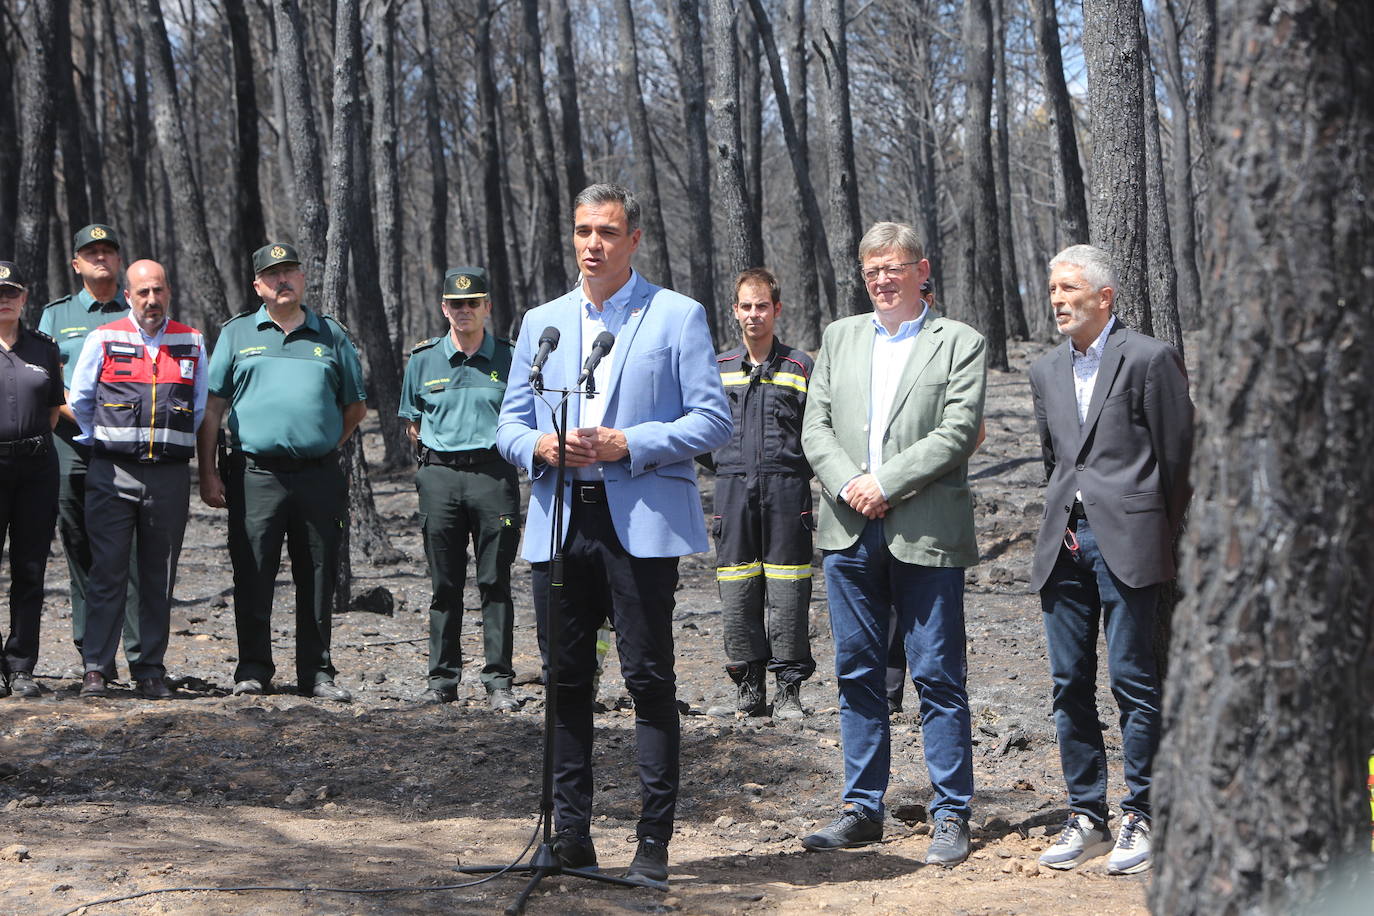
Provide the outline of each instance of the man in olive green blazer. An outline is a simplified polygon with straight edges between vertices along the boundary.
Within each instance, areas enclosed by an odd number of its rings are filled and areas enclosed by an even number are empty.
[[[919,293],[930,269],[913,228],[899,223],[877,223],[861,239],[858,260],[875,312],[839,320],[827,327],[810,386],[802,436],[804,450],[823,487],[817,543],[823,551],[840,702],[845,773],[844,808],[835,822],[803,839],[804,848],[819,850],[867,845],[882,838],[883,799],[891,764],[885,677],[889,629],[894,619],[920,699],[926,762],[935,796],[930,809],[936,829],[925,861],[951,867],[968,857],[970,803],[973,791],[970,719],[966,689],[963,571],[978,559],[966,465],[978,442],[986,387],[985,340],[974,328],[930,312]]]

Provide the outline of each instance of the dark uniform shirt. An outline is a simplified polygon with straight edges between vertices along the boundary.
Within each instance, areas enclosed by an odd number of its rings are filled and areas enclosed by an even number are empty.
[[[805,352],[785,345],[775,337],[768,360],[758,366],[750,362],[747,349],[743,345],[718,355],[718,365],[722,384],[730,403],[734,429],[731,439],[711,456],[717,474],[786,473],[803,475],[809,479],[813,474],[801,448],[801,429],[809,379],[814,363]]]
[[[46,306],[40,319],[38,330],[54,338],[60,350],[64,379],[64,387],[70,387],[71,375],[89,332],[113,320],[116,315],[130,311],[122,292],[107,302],[99,302],[84,288],[74,294],[54,300]]]
[[[52,408],[60,406],[65,402],[58,345],[47,334],[28,330],[20,325],[18,338],[12,350],[0,347],[0,443],[9,443],[48,435],[51,431],[50,414]]]
[[[476,352],[467,357],[453,342],[449,334],[419,342],[414,348],[405,372],[398,413],[402,419],[420,424],[420,442],[434,451],[451,452],[491,448],[495,446],[497,422],[509,375],[514,345],[485,331],[483,342]]]

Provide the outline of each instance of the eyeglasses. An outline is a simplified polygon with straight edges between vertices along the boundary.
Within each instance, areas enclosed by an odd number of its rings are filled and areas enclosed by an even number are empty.
[[[14,286],[4,285],[0,285],[0,299],[11,298],[19,298],[25,291]]]
[[[475,297],[463,299],[445,299],[444,303],[447,307],[456,309],[461,308],[467,308],[478,309],[486,303],[485,297]]]
[[[899,278],[905,275],[909,267],[920,262],[918,261],[912,261],[861,269],[860,274],[865,282],[874,282],[884,275],[895,278]]]

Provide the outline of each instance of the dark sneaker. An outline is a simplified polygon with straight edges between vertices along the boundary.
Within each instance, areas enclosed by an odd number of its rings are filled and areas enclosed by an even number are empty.
[[[425,690],[417,699],[418,703],[424,705],[440,705],[454,702],[456,699],[456,690],[431,687]]]
[[[1099,825],[1086,815],[1076,813],[1071,815],[1054,844],[1040,856],[1039,863],[1044,866],[1060,870],[1069,870],[1090,859],[1107,852],[1112,844],[1105,826]]]
[[[337,685],[331,680],[317,682],[309,694],[315,698],[331,700],[344,703],[352,702],[352,694],[347,690]]]
[[[41,696],[41,691],[33,678],[31,672],[21,671],[11,675],[9,686],[9,692],[16,697],[29,698],[36,698]]]
[[[79,695],[83,697],[105,697],[109,695],[105,677],[100,671],[90,671],[85,673]]]
[[[1125,815],[1120,826],[1118,838],[1107,863],[1107,873],[1111,875],[1135,874],[1147,870],[1151,867],[1151,854],[1150,823],[1142,815],[1133,812]]]
[[[937,821],[932,840],[925,858],[925,864],[951,867],[959,864],[967,859],[970,851],[970,835],[967,822],[957,816],[947,816]]]
[[[522,705],[509,688],[495,688],[488,692],[489,709],[494,711],[511,712],[519,710]]]
[[[565,828],[556,832],[552,841],[552,849],[560,864],[564,869],[597,869],[597,857],[593,843],[589,835],[574,828]]]
[[[4,676],[0,675],[0,699],[10,695],[10,690],[7,679]]]
[[[805,713],[800,700],[800,683],[779,683],[772,714],[774,719],[792,720],[804,718]]]
[[[137,679],[135,685],[134,692],[137,697],[153,700],[164,700],[173,698],[174,694],[167,686],[164,679],[159,677]]]
[[[624,877],[626,880],[663,890],[667,890],[668,870],[668,853],[667,844],[655,837],[639,837],[636,853],[631,864]]]
[[[846,808],[830,825],[802,838],[801,842],[804,848],[815,851],[860,847],[880,842],[883,834],[883,826],[881,822],[873,819],[859,808]]]
[[[259,696],[264,695],[267,691],[265,684],[261,681],[257,679],[245,679],[236,682],[232,690],[233,696]]]

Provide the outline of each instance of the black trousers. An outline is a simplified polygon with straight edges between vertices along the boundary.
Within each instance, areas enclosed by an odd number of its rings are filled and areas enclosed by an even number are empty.
[[[629,555],[618,540],[607,505],[574,500],[564,555],[564,586],[552,588],[550,562],[533,564],[533,593],[546,678],[548,657],[547,626],[551,599],[560,618],[558,700],[553,750],[555,826],[588,831],[592,806],[593,679],[596,669],[595,647],[598,629],[609,615],[615,629],[619,656],[627,690],[634,699],[638,772],[641,786],[641,813],[637,834],[667,842],[671,837],[679,785],[680,724],[676,702],[672,616],[678,579],[678,558],[639,558]]]
[[[46,455],[0,458],[0,548],[7,543],[11,573],[9,595],[10,623],[8,637],[4,642],[3,665],[6,673],[33,672],[37,660],[45,571],[57,517],[58,468],[56,455],[50,450]]]

